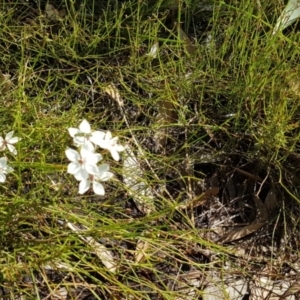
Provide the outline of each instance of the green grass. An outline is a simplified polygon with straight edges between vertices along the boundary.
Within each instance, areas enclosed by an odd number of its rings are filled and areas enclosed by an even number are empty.
[[[237,247],[249,249],[253,242],[258,245],[273,245],[278,236],[287,242],[284,250],[296,255],[299,203],[299,92],[296,87],[299,77],[299,32],[293,27],[272,36],[272,29],[283,7],[274,0],[257,6],[258,1],[215,1],[213,12],[204,11],[197,1],[187,0],[176,3],[163,0],[153,4],[140,1],[109,2],[104,5],[88,0],[81,4],[70,1],[53,4],[58,11],[65,10],[65,15],[50,20],[45,13],[45,2],[38,5],[31,1],[2,2],[0,15],[1,73],[11,75],[11,88],[2,82],[0,131],[2,135],[12,130],[23,140],[18,143],[18,156],[4,153],[15,170],[0,187],[0,258],[0,273],[1,299],[43,299],[67,290],[69,299],[81,299],[80,293],[93,296],[89,299],[187,299],[187,288],[192,282],[186,279],[192,270],[198,272],[198,278],[209,278],[211,268],[223,275],[227,261],[232,261],[231,268],[241,276],[251,275],[258,266],[235,265],[240,258],[234,256]],[[122,178],[122,163],[112,161],[108,154],[103,154],[116,175],[114,180],[104,183],[107,195],[99,197],[90,192],[79,196],[76,181],[67,172],[66,148],[73,145],[67,129],[76,126],[86,118],[94,129],[110,130],[119,137],[121,145],[129,144],[134,151],[143,150],[139,160],[144,171],[141,180],[152,189],[155,197],[143,200],[149,203],[151,210],[148,214],[139,210]],[[236,224],[250,224],[256,220],[253,197],[256,193],[265,204],[268,193],[273,189],[278,194],[278,209],[270,215],[263,229],[228,245],[218,241]],[[111,251],[117,272],[110,272],[97,253],[97,248],[83,239],[91,237]],[[124,101],[123,107],[106,92],[113,83]],[[245,202],[244,217],[237,216],[230,224],[228,216],[237,214],[237,206]],[[147,54],[155,43],[159,43],[159,56],[153,59]],[[211,225],[221,220],[227,227],[212,234]],[[178,22],[190,40],[185,40],[177,31],[174,22]],[[194,292],[199,298],[206,283],[204,279]],[[209,32],[214,39],[208,47],[204,41]],[[229,187],[232,183],[236,189],[236,200],[230,194]],[[264,182],[251,182],[250,175],[261,177]],[[71,230],[68,222],[83,230],[79,233]],[[142,255],[137,259],[139,245],[143,245]],[[218,189],[214,196],[208,193],[213,187]],[[190,52],[191,40],[196,52]],[[236,169],[249,173],[241,174]]]

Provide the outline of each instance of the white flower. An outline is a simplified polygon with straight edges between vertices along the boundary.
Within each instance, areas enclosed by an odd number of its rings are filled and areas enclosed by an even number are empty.
[[[84,145],[85,146],[81,146],[80,153],[70,148],[68,148],[65,152],[67,157],[71,162],[68,166],[68,173],[69,173],[75,176],[75,178],[79,181],[84,180],[88,178],[89,174],[94,175],[98,173],[98,169],[97,164],[102,158],[101,154],[93,153],[88,146]]]
[[[146,55],[152,58],[157,58],[158,55],[159,45],[157,41],[151,48],[150,50]]]
[[[95,175],[91,175],[86,179],[82,180],[79,185],[79,194],[84,194],[90,187],[92,183],[93,192],[98,195],[104,195],[105,191],[103,185],[98,181],[106,181],[112,178],[113,174],[109,171],[109,165],[107,164],[101,164],[98,168],[98,173]]]
[[[92,143],[97,144],[98,141],[103,139],[105,135],[105,132],[101,131],[92,131],[90,125],[87,120],[84,119],[81,123],[80,122],[79,128],[68,128],[69,133],[72,138],[74,139],[74,143],[78,146],[85,145],[91,150],[95,149]]]
[[[11,131],[6,134],[5,139],[3,139],[0,135],[0,151],[2,151],[7,147],[11,153],[13,153],[15,155],[17,154],[17,150],[16,149],[13,145],[14,144],[21,140],[21,139],[17,137],[13,137],[14,131]]]
[[[105,135],[104,139],[100,140],[102,139],[97,140],[96,146],[97,145],[103,149],[109,150],[112,156],[115,161],[118,161],[120,158],[119,152],[124,151],[124,147],[118,144],[117,145],[118,137],[116,137],[112,138],[112,135],[110,131],[107,131]]]
[[[13,171],[13,168],[7,165],[7,158],[5,157],[1,157],[0,160],[0,182],[3,183],[5,182],[6,178],[6,174],[7,174]]]

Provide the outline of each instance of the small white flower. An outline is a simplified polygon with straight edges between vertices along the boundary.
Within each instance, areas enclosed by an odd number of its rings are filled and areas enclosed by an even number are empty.
[[[7,158],[5,157],[1,157],[0,160],[0,182],[3,183],[5,182],[6,178],[6,174],[7,174],[13,171],[13,168],[7,165]]]
[[[106,181],[112,178],[113,174],[109,171],[109,165],[107,164],[101,164],[98,168],[98,173],[95,175],[91,175],[86,179],[82,180],[79,185],[79,194],[83,194],[90,189],[91,183],[94,193],[98,195],[104,195],[105,191],[103,185],[98,181]]]
[[[80,122],[79,128],[68,128],[69,133],[72,138],[74,139],[74,143],[78,146],[85,145],[91,150],[95,149],[92,143],[97,144],[98,141],[103,139],[105,135],[105,132],[101,131],[92,131],[90,125],[87,120],[84,119],[81,123]]]
[[[103,140],[99,139],[96,144],[97,145],[103,149],[109,150],[112,156],[115,161],[119,161],[120,157],[119,152],[124,151],[124,147],[118,144],[117,145],[118,137],[116,137],[112,138],[112,135],[110,131],[107,131]]]
[[[159,43],[157,41],[151,48],[149,52],[146,55],[152,58],[157,58],[158,54],[159,47]]]
[[[83,145],[80,150],[80,153],[70,148],[68,148],[65,152],[67,157],[71,162],[68,166],[68,170],[67,172],[75,176],[75,178],[79,181],[87,179],[89,176],[89,174],[94,175],[98,173],[98,169],[97,164],[102,158],[101,154],[95,153],[92,151],[90,149],[87,145]]]
[[[21,140],[21,139],[17,137],[13,137],[14,131],[11,131],[6,134],[5,139],[3,139],[0,135],[0,151],[3,151],[7,147],[9,151],[15,155],[17,154],[17,150],[16,149],[13,145],[14,144]]]

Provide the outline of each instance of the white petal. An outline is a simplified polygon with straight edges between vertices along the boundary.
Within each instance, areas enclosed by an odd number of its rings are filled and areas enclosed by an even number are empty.
[[[68,128],[68,129],[70,136],[74,138],[76,134],[78,134],[80,132],[79,129],[75,128]]]
[[[76,174],[73,174],[76,180],[79,181],[85,180],[86,179],[82,177],[82,174],[77,172]]]
[[[19,137],[11,137],[13,138],[9,139],[8,143],[9,141],[9,144],[14,144],[21,140]]]
[[[86,164],[85,167],[86,172],[91,175],[97,175],[98,173],[98,169],[96,165],[90,164]]]
[[[5,139],[6,141],[11,140],[9,139],[13,136],[14,132],[15,131],[11,131],[7,133],[5,137]]]
[[[101,174],[99,175],[101,176],[97,176],[97,179],[101,181],[106,181],[110,180],[113,176],[113,173],[109,172],[105,172]]]
[[[109,140],[112,139],[112,135],[110,131],[107,131],[105,136],[105,140]]]
[[[6,174],[7,173],[10,173],[14,171],[15,170],[11,167],[7,165],[5,169]]]
[[[90,156],[94,154],[94,152],[89,149],[87,145],[83,145],[80,150],[80,154],[83,160],[84,160]]]
[[[98,153],[95,153],[91,155],[87,157],[86,156],[86,160],[87,164],[94,164],[96,165],[101,159],[102,161],[102,155]]]
[[[95,149],[94,145],[90,141],[86,139],[84,144],[83,144],[85,148],[86,149],[88,149],[86,150],[93,153],[95,150]]]
[[[75,140],[73,140],[74,144],[77,148],[81,148],[79,147],[83,146],[75,142]]]
[[[5,157],[1,157],[0,160],[0,168],[5,168],[7,164],[7,158]]]
[[[91,133],[91,129],[90,125],[87,120],[84,119],[79,126],[80,131],[84,133]]]
[[[88,164],[96,164],[102,159],[102,155],[98,153],[94,153],[94,151],[91,151],[87,144],[83,146],[80,151],[81,155],[81,156],[87,163]]]
[[[78,152],[73,149],[69,148],[68,148],[65,152],[66,155],[69,160],[75,162],[73,161],[78,161],[80,158],[80,156]]]
[[[72,162],[68,164],[67,172],[70,174],[74,174],[72,175],[79,173],[79,172],[81,168],[80,164],[77,162]]]
[[[0,175],[0,182],[3,183],[5,182],[6,178],[5,174],[1,172]]]
[[[9,144],[7,144],[7,146],[10,152],[14,154],[15,156],[17,154],[17,150],[16,149],[13,145]]]
[[[121,152],[125,150],[125,148],[121,145],[116,145],[115,147],[118,152]]]
[[[118,137],[115,137],[111,139],[110,144],[115,147],[116,146],[118,141]]]
[[[89,156],[94,154],[94,151],[90,149],[89,145],[85,144],[81,147],[80,151],[81,157],[84,158],[89,157]]]
[[[110,152],[112,156],[115,161],[119,161],[120,157],[119,153],[118,152],[115,148],[112,148],[110,151]]]
[[[4,139],[0,136],[0,147],[1,151],[5,149],[5,143]]]
[[[104,140],[98,140],[97,143],[98,146],[103,149],[109,149],[110,147],[110,143],[108,141]]]
[[[107,164],[101,164],[98,168],[98,174],[96,176],[96,180],[102,181],[106,181],[112,178],[113,177],[113,173],[109,172],[108,173],[109,167],[109,165]]]
[[[101,183],[97,182],[94,181],[93,184],[93,189],[94,193],[98,195],[103,195],[101,196],[105,195],[105,191],[103,185]]]
[[[82,136],[75,136],[73,139],[74,143],[80,145],[84,145],[86,142],[86,137]]]
[[[157,41],[151,48],[150,50],[146,55],[152,58],[156,58],[158,53],[159,47],[159,45]]]
[[[86,180],[90,177],[89,176],[88,172],[84,169],[81,168],[76,174],[74,174],[75,179],[78,181]]]
[[[79,194],[84,194],[90,187],[90,181],[88,180],[82,180],[79,185]]]
[[[109,169],[109,164],[102,164],[98,166],[98,169],[99,173],[103,173],[108,171]]]
[[[98,145],[99,141],[103,141],[105,136],[105,132],[101,131],[94,131],[91,136],[90,138],[91,142],[92,142],[96,145]]]

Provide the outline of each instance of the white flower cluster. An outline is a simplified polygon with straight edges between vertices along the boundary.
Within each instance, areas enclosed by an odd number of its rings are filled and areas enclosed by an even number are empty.
[[[17,137],[13,137],[14,131],[9,131],[11,132],[7,133],[4,139],[0,136],[0,151],[4,151],[7,147],[12,154],[16,155],[17,153],[17,151],[13,144],[14,144],[21,140],[21,139]],[[6,175],[9,173],[13,172],[13,168],[8,165],[7,162],[7,158],[5,157],[1,157],[0,160],[0,182],[3,183],[6,181]]]
[[[123,151],[124,147],[118,144],[118,137],[113,138],[110,131],[92,131],[90,125],[87,120],[83,120],[79,126],[79,128],[69,128],[68,130],[70,135],[73,139],[74,143],[78,148],[78,151],[68,148],[65,152],[67,157],[71,162],[69,163],[67,172],[73,175],[78,182],[79,180],[79,194],[83,194],[90,189],[91,184],[95,194],[100,195],[104,195],[105,191],[103,186],[100,182],[106,181],[112,178],[113,174],[109,170],[109,165],[104,163],[104,164],[97,165],[102,159],[102,155],[95,152],[97,146],[110,152],[114,160],[118,161],[120,158],[119,152]]]

